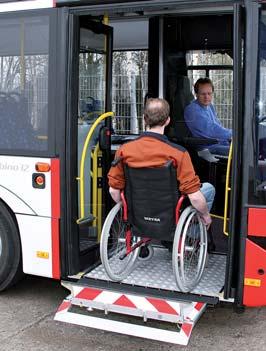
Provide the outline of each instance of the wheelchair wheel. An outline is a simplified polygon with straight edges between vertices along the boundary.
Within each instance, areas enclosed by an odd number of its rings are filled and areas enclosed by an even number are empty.
[[[176,228],[173,246],[172,260],[173,270],[177,285],[180,291],[184,292],[188,292],[194,289],[200,281],[204,270],[207,252],[207,232],[206,227],[203,223],[197,211],[192,206],[188,206],[182,213]]]
[[[140,248],[139,247],[125,257],[126,249],[126,225],[123,220],[123,211],[121,203],[117,203],[112,209],[109,213],[104,223],[101,236],[100,249],[100,255],[102,263],[109,278],[114,281],[120,281],[126,278],[131,272],[133,268],[134,263],[138,256]],[[132,236],[132,241],[131,246],[141,239],[137,237]]]

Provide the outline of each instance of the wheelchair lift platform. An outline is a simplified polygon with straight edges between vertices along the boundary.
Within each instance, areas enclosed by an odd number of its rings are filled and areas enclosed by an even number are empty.
[[[135,264],[134,270],[127,278],[123,280],[123,283],[132,285],[167,290],[179,292],[175,282],[172,266],[172,259],[171,254],[167,249],[159,247],[154,247],[154,256],[149,260],[138,260]],[[225,279],[226,259],[226,255],[210,254],[201,280],[195,289],[191,293],[200,295],[220,297],[220,293],[223,288]],[[86,275],[87,278],[93,278],[99,280],[110,281],[105,272],[103,265],[100,265]]]
[[[207,303],[193,301],[192,299],[180,298],[174,280],[171,263],[171,255],[168,250],[157,247],[154,251],[154,256],[148,261],[139,260],[130,276],[121,283],[115,283],[118,288],[114,289],[112,284],[106,276],[101,265],[89,272],[79,282],[64,282],[63,285],[72,292],[63,302],[56,313],[55,320],[94,328],[129,335],[182,345],[187,345],[195,324],[205,310]],[[193,292],[192,298],[195,294],[219,297],[224,283],[226,256],[220,255],[211,255],[199,286]],[[169,296],[165,297],[161,291],[168,291]]]

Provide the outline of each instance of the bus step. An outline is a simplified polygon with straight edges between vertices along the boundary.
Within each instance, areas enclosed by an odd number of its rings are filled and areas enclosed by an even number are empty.
[[[190,338],[193,327],[204,311],[206,307],[206,303],[177,301],[132,294],[81,286],[71,283],[63,283],[64,286],[71,290],[71,295],[64,300],[60,306],[55,316],[55,320],[98,329],[108,331],[150,339],[183,345],[187,345]]]

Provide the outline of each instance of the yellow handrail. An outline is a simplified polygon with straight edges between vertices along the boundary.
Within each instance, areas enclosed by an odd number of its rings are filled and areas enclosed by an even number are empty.
[[[90,129],[85,141],[82,151],[80,166],[80,176],[76,179],[80,181],[80,216],[82,217],[77,220],[77,223],[84,218],[85,214],[84,203],[84,175],[85,161],[88,147],[92,136],[94,131],[99,124],[100,123],[105,119],[109,117],[113,117],[115,113],[111,112],[107,112],[98,117],[93,124]]]
[[[233,148],[233,144],[231,141],[228,158],[226,175],[225,194],[224,214],[224,216],[223,231],[225,235],[229,235],[229,234],[226,229],[227,225],[227,217],[228,207],[229,191],[231,191],[231,187],[229,186],[230,176],[231,167],[232,159]]]
[[[97,201],[98,203],[97,194],[97,178],[99,176],[98,173],[98,166],[97,162],[99,150],[99,144],[98,142],[93,152],[92,153],[91,157],[93,165],[91,166],[93,166],[91,170],[91,178],[93,179],[92,186],[92,213],[95,218],[95,219],[93,222],[93,226],[96,226],[97,222],[96,220],[97,216]],[[96,174],[97,176],[96,178],[95,176]]]

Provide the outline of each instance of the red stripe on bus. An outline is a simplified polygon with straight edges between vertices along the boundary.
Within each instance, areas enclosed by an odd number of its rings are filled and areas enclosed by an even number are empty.
[[[178,312],[173,308],[165,301],[157,299],[150,298],[146,298],[157,310],[158,312],[165,313],[169,314],[178,315]]]
[[[52,241],[52,277],[55,279],[60,279],[60,248],[59,229],[59,219],[55,218],[52,218],[51,221]]]
[[[264,208],[249,208],[248,213],[248,235],[254,236],[265,237],[266,237],[266,209]]]
[[[51,162],[51,200],[52,218],[60,218],[60,163],[59,159],[52,159]]]
[[[60,164],[59,159],[52,159],[51,162],[51,214],[52,220],[51,218],[52,248],[52,277],[55,279],[60,279],[60,246],[59,229],[60,207]]]

